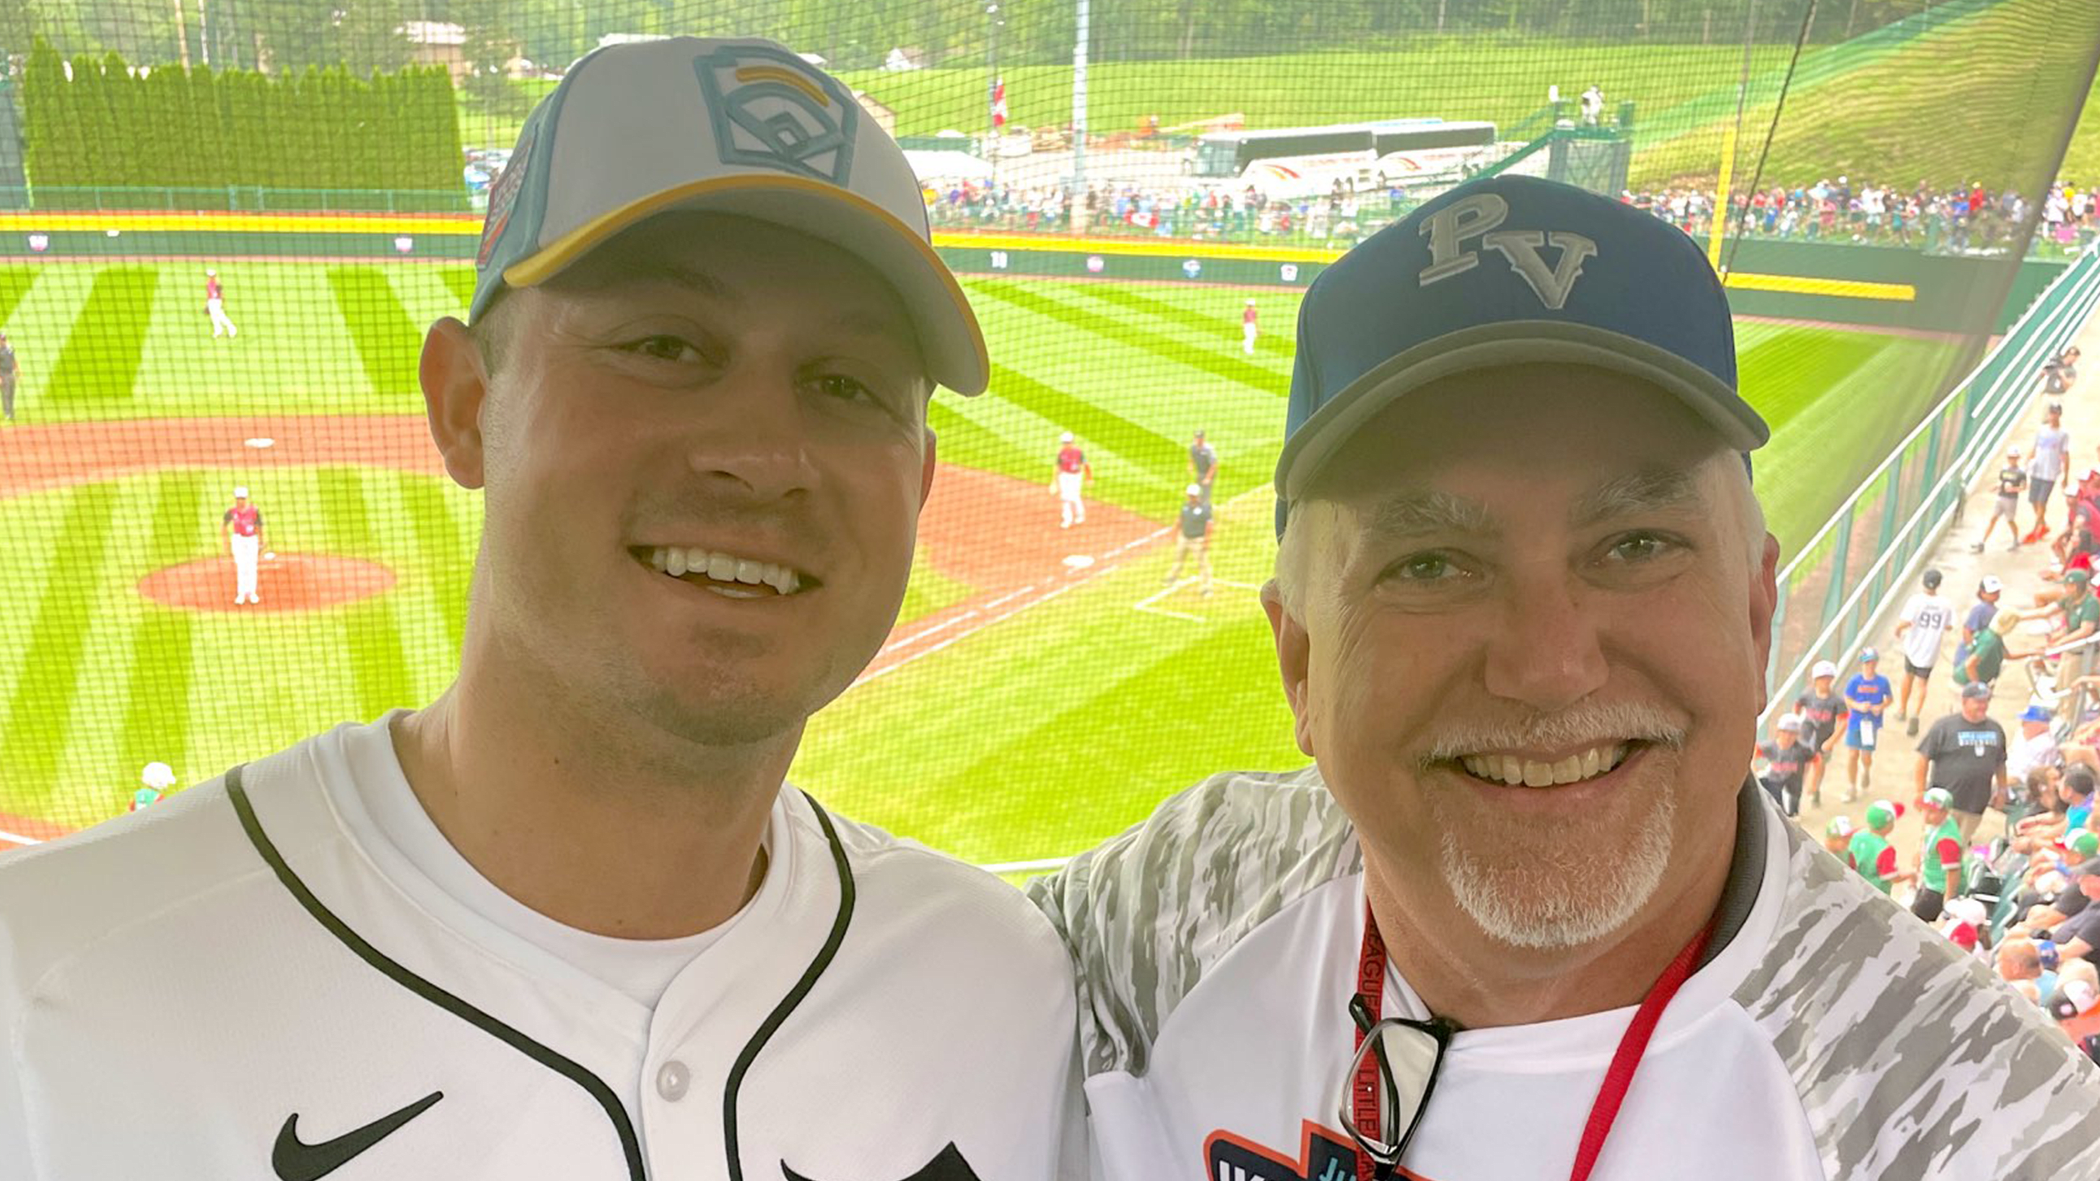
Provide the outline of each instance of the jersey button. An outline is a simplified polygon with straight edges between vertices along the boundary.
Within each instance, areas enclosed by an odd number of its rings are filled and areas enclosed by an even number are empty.
[[[688,1068],[679,1061],[672,1060],[664,1063],[660,1068],[657,1075],[657,1090],[661,1097],[667,1101],[676,1102],[686,1094],[690,1080]]]

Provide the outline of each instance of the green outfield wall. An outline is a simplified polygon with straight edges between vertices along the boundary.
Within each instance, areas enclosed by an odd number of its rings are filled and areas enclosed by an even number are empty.
[[[1894,247],[1748,239],[1732,245],[1730,304],[1741,315],[1932,332],[1966,332],[1983,322],[2001,333],[2068,264],[2060,260],[1929,254]],[[0,214],[0,259],[183,257],[203,260],[328,258],[471,262],[478,244],[478,221],[438,216],[284,215],[268,216],[97,214]],[[1327,250],[1294,251],[1170,240],[939,233],[936,248],[952,268],[963,274],[1304,288],[1342,252]]]

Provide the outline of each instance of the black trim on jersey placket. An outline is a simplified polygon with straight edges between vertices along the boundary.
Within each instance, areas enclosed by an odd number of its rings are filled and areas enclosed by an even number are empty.
[[[526,1055],[530,1059],[576,1083],[604,1109],[621,1142],[631,1181],[647,1181],[643,1154],[630,1117],[611,1088],[591,1071],[418,975],[376,949],[327,909],[294,873],[262,829],[240,780],[244,765],[231,768],[224,777],[228,793],[249,840],[287,889],[320,925],[372,967],[423,1000],[454,1015]]]
[[[743,1079],[766,1043],[806,997],[836,955],[847,932],[855,906],[856,888],[847,855],[826,810],[804,791],[803,795],[823,830],[831,850],[839,881],[840,899],[834,922],[826,941],[794,987],[782,999],[739,1054],[728,1075],[724,1095],[724,1131],[728,1181],[742,1181],[737,1113],[737,1100]]]

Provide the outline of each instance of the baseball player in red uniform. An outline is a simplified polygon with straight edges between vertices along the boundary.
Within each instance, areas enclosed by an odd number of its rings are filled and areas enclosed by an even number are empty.
[[[212,322],[214,339],[223,335],[229,338],[237,336],[238,329],[224,310],[223,288],[214,270],[206,270],[206,309]]]
[[[259,604],[257,577],[263,538],[263,524],[259,509],[250,502],[247,487],[241,486],[233,489],[234,503],[222,516],[222,536],[235,563],[237,587],[234,605]]]
[[[811,715],[846,689],[884,644],[901,606],[937,454],[925,417],[936,383],[967,396],[985,389],[990,364],[968,301],[931,246],[923,199],[904,154],[834,78],[772,41],[678,37],[595,50],[533,111],[489,204],[469,317],[432,326],[418,368],[432,436],[450,476],[486,504],[456,682],[432,704],[334,728],[78,836],[0,858],[0,1176],[16,1181],[162,1177],[353,1181],[737,1181],[1061,1181],[1086,1175],[1072,965],[1049,923],[1014,888],[957,861],[837,815],[785,779]]]
[[[1258,335],[1258,313],[1256,302],[1252,297],[1246,300],[1243,312],[1243,353],[1250,356],[1254,354]]]
[[[1061,516],[1061,528],[1069,528],[1076,523],[1083,523],[1086,517],[1083,496],[1084,485],[1093,481],[1093,474],[1082,450],[1076,445],[1073,434],[1068,431],[1060,435],[1060,447],[1054,462],[1054,476],[1050,489],[1060,498]]]

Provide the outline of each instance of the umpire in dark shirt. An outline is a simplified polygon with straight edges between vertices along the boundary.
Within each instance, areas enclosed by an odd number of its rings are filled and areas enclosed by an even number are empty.
[[[2002,801],[2007,782],[2007,739],[2002,727],[1986,715],[1992,692],[1988,684],[1973,682],[1963,686],[1959,713],[1941,718],[1933,724],[1920,741],[1914,794],[1922,800],[1928,787],[1944,788],[1952,797],[1951,809],[1964,845],[1972,840],[1984,810],[1995,801]]]
[[[1218,462],[1216,450],[1207,442],[1204,431],[1197,430],[1188,451],[1190,472],[1193,482],[1201,487],[1201,501],[1206,506],[1212,505],[1212,495]]]

